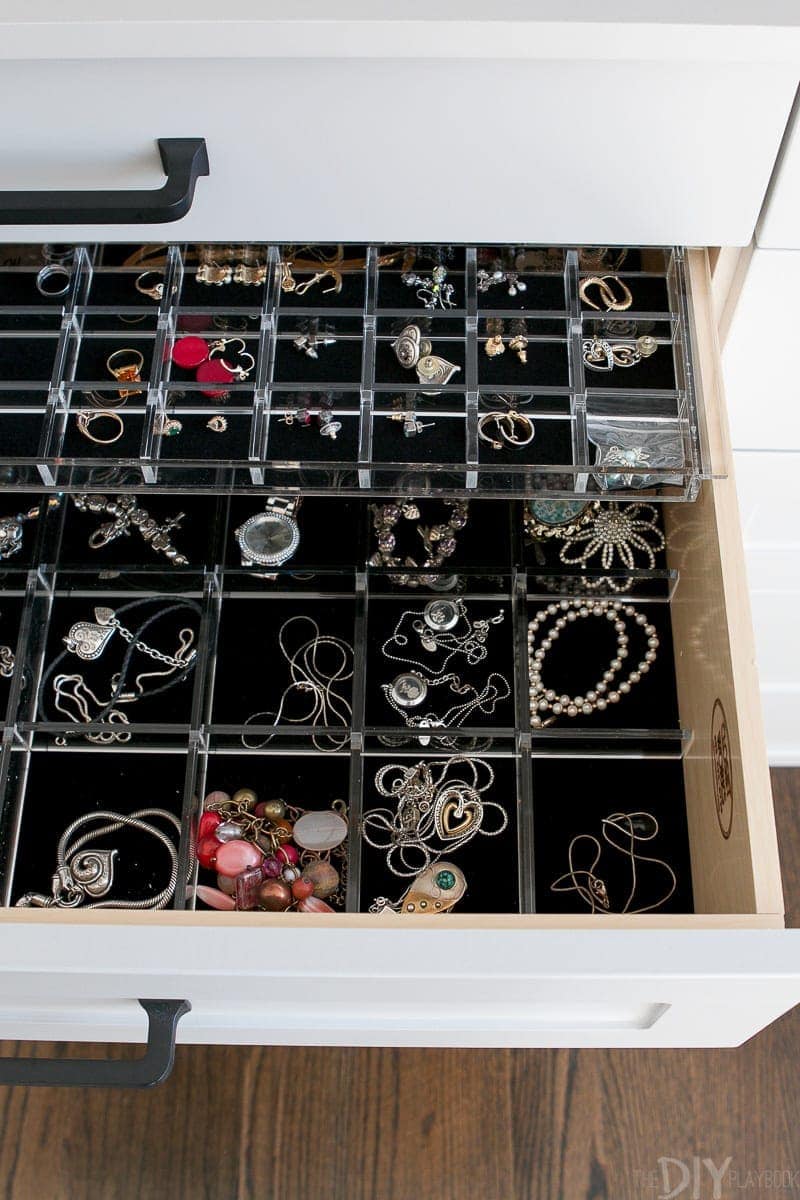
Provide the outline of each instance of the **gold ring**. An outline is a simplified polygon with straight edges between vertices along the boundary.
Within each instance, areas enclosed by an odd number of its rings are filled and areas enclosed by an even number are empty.
[[[122,418],[117,412],[104,410],[80,410],[77,415],[77,425],[81,434],[93,442],[100,445],[112,445],[124,435],[124,423]],[[105,439],[99,438],[91,433],[89,428],[92,423],[102,419],[107,419],[118,424],[118,430],[112,437]]]
[[[149,270],[140,274],[135,281],[135,288],[139,293],[159,302],[163,299],[165,279],[163,273],[155,271]],[[156,280],[157,282],[145,283],[149,279]],[[173,294],[176,289],[173,287]]]
[[[110,374],[119,381],[130,382],[139,382],[141,378],[141,371],[144,364],[144,355],[139,351],[132,348],[123,348],[111,353],[106,362],[106,367]],[[142,394],[140,389],[126,389],[119,392],[122,403],[128,397]],[[124,361],[124,356],[128,357],[129,361]]]
[[[140,374],[144,364],[144,357],[141,352],[132,348],[123,348],[113,352],[106,361],[106,367],[110,374],[119,380],[130,381],[140,381]],[[122,356],[129,356],[129,361],[125,362]]]

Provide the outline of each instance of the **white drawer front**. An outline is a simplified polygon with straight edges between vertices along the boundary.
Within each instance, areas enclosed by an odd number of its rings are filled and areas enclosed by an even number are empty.
[[[630,243],[745,244],[753,232],[795,91],[798,67],[791,64],[631,61],[428,60],[416,58],[125,60],[6,62],[0,78],[0,101],[13,116],[0,137],[0,187],[17,188],[158,187],[161,176],[154,138],[199,135],[208,140],[211,177],[200,180],[193,210],[168,230],[173,239],[369,240]],[[620,111],[632,101],[641,106],[640,128],[620,135],[594,125],[598,102]],[[50,227],[47,240],[99,240],[132,236],[130,227]],[[0,228],[5,240],[41,240],[41,228]],[[62,97],[74,119],[53,125],[53,96]],[[135,240],[164,238],[164,226],[138,226]]]
[[[113,927],[51,928],[6,924],[0,930],[4,973],[0,1038],[142,1040],[145,1021],[134,999],[167,996],[189,1000],[193,1007],[178,1027],[178,1041],[238,1044],[643,1047],[737,1045],[800,1000],[800,932],[708,930],[642,929],[470,929],[456,917],[448,930],[334,928],[323,919],[317,928],[259,929],[258,918],[243,923],[238,913],[233,921],[181,922],[180,918]]]

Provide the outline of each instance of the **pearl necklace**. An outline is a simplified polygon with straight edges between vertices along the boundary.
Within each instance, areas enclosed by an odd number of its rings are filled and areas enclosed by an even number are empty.
[[[610,704],[618,703],[649,670],[652,663],[656,660],[659,643],[655,626],[631,605],[616,601],[600,601],[562,600],[539,610],[528,626],[529,698],[530,722],[532,728],[540,729],[550,725],[560,716],[590,716],[595,710],[602,711]],[[584,696],[578,695],[571,697],[544,686],[541,672],[547,653],[568,624],[589,617],[603,617],[612,622],[617,638],[617,650],[602,678]],[[642,628],[648,647],[643,657],[625,678],[612,687],[629,653],[628,627],[625,618],[631,618]],[[549,622],[552,627],[537,647],[537,633]],[[553,714],[545,719],[544,714],[549,712]]]

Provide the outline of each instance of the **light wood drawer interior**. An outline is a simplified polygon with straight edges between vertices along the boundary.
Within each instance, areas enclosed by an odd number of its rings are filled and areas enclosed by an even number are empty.
[[[667,503],[662,506],[672,592],[668,604],[672,631],[679,728],[689,734],[678,752],[665,755],[662,768],[652,747],[639,747],[648,770],[683,772],[694,912],[630,915],[535,912],[535,885],[524,878],[511,911],[486,914],[453,912],[440,921],[447,928],[490,932],[496,929],[593,928],[598,922],[609,928],[778,928],[782,923],[781,883],[760,711],[736,500],[730,465],[705,254],[692,251],[689,260],[693,304],[696,366],[704,397],[702,434],[713,476],[701,484],[698,498],[692,503]],[[180,912],[159,914],[58,912],[0,909],[0,923],[48,928],[75,921],[78,926],[115,925],[143,936],[148,928],[172,929],[177,939],[182,925],[207,928],[212,939],[235,923],[254,934],[294,923],[309,928],[335,923],[343,929],[363,929],[430,928],[429,917],[348,912],[333,917],[299,914]],[[520,858],[535,851],[536,831],[522,807],[537,801],[536,772],[544,762],[557,778],[559,761],[569,767],[571,754],[556,741],[540,742],[518,737],[508,761],[512,779],[521,759],[534,783],[519,795],[517,817],[520,834]],[[625,770],[637,762],[637,750],[621,744],[617,755],[597,757],[597,779],[611,778],[613,763],[619,762],[622,793],[608,793],[611,808],[638,802],[624,792]],[[10,739],[4,750],[4,766],[11,792],[18,770],[20,794],[25,790],[25,771],[17,766],[28,754]],[[191,752],[203,759],[204,747],[193,746]],[[364,756],[364,772],[375,761]],[[555,796],[553,803],[568,802],[568,797]],[[583,755],[591,771],[591,751]]]

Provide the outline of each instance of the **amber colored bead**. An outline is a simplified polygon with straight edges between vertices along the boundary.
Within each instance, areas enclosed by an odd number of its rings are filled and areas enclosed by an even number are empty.
[[[252,811],[255,807],[258,801],[257,795],[253,789],[244,787],[238,790],[233,794],[232,799],[233,803],[244,806],[248,811]]]
[[[255,815],[274,822],[285,818],[286,808],[285,803],[280,799],[270,799],[256,804]]]
[[[339,873],[329,862],[322,860],[306,864],[302,872],[302,878],[312,884],[314,896],[321,899],[331,896],[338,888],[340,880]]]
[[[292,823],[285,819],[280,819],[270,822],[272,830],[279,841],[288,841],[292,836],[294,827]]]
[[[301,878],[294,881],[291,885],[292,896],[297,900],[304,900],[313,894],[314,886],[310,880]]]
[[[293,899],[291,889],[279,879],[267,879],[257,890],[257,901],[258,907],[266,911],[283,911],[289,907]]]

